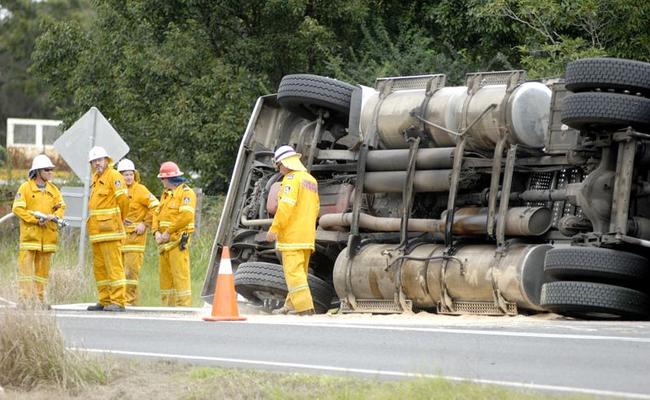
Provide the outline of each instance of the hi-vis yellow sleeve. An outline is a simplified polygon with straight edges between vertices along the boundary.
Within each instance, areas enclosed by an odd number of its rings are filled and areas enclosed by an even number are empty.
[[[278,197],[278,207],[270,229],[271,232],[279,233],[285,228],[293,212],[293,207],[296,205],[300,188],[300,183],[298,178],[293,174],[287,174],[283,179],[281,188]]]

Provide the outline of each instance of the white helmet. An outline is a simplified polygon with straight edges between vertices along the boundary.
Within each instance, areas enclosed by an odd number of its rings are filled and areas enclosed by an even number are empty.
[[[284,159],[290,157],[296,156],[296,155],[300,156],[300,154],[295,152],[294,148],[288,145],[284,145],[279,147],[275,150],[274,157],[274,162],[277,163],[281,162]]]
[[[121,172],[126,171],[134,171],[136,170],[134,164],[131,160],[124,158],[117,165],[117,171]]]
[[[51,168],[55,167],[48,156],[44,154],[39,154],[41,155],[38,155],[33,159],[31,167],[29,171],[30,172],[41,169]]]
[[[274,163],[283,165],[287,168],[294,171],[306,171],[306,169],[300,160],[301,154],[296,152],[292,146],[284,145],[277,148],[274,154]]]
[[[89,162],[102,158],[108,158],[109,156],[105,149],[104,148],[99,146],[94,146],[89,152]]]

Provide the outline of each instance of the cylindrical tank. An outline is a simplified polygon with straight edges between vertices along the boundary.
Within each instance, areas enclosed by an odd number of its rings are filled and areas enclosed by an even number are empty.
[[[407,171],[382,171],[378,172],[366,172],[364,182],[364,193],[401,193],[407,177]],[[444,170],[433,170],[415,171],[413,185],[415,192],[444,192],[449,191],[452,172],[451,168]]]
[[[409,154],[409,149],[391,149],[389,150],[373,150],[368,152],[366,163],[366,171],[403,171],[408,168]],[[423,170],[450,169],[453,165],[453,154],[454,148],[449,147],[447,148],[423,148],[418,150],[416,156],[416,169]]]
[[[539,82],[526,82],[516,87],[504,104],[503,100],[507,94],[507,85],[485,85],[469,96],[467,86],[443,88],[435,92],[428,102],[424,114],[424,119],[453,132],[457,132],[468,126],[490,106],[495,106],[479,119],[468,132],[467,149],[493,149],[502,131],[508,130],[508,144],[521,144],[531,147],[540,148],[544,146],[550,108],[551,92],[549,88]],[[361,116],[361,130],[367,133],[376,117],[378,134],[383,147],[391,149],[409,147],[404,139],[404,131],[412,126],[420,126],[421,122],[410,113],[419,113],[425,98],[425,90],[404,90],[391,93],[380,99],[378,92],[365,103]],[[459,137],[426,123],[425,130],[431,137],[436,147],[444,147],[455,146]]]
[[[506,249],[501,259],[495,257],[496,246],[490,244],[480,245],[468,245],[458,248],[452,259],[448,260],[444,279],[448,294],[456,301],[493,302],[493,279],[505,300],[516,303],[519,308],[533,310],[544,310],[539,306],[541,286],[544,282],[544,274],[543,267],[545,254],[552,246],[545,244],[512,243]],[[362,247],[349,264],[348,252],[345,248],[338,256],[334,266],[333,277],[336,292],[340,299],[347,296],[346,282],[348,267],[350,268],[350,290],[357,299],[377,299],[384,300],[393,299],[396,292],[396,280],[395,270],[397,263],[387,268],[401,254],[395,250],[396,245],[384,244],[372,244]],[[444,246],[437,244],[425,244],[415,248],[404,261],[400,269],[401,288],[407,299],[412,300],[415,307],[419,309],[434,309],[441,298],[441,275]],[[428,263],[422,259],[429,259]]]

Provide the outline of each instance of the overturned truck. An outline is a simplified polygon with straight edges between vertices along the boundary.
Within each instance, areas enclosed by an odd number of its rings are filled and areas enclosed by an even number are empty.
[[[282,79],[277,94],[259,97],[242,140],[215,240],[202,294],[209,301],[213,293],[222,245],[230,245],[237,292],[251,301],[267,307],[280,306],[287,292],[277,251],[264,237],[273,217],[280,177],[273,164],[273,149],[285,143],[295,147],[318,184],[321,208],[308,280],[318,313],[336,307],[342,312],[390,313],[421,310],[449,314],[509,315],[547,311],[584,318],[646,318],[650,313],[648,293],[650,230],[650,64],[630,60],[595,58],[570,62],[563,79],[528,81],[524,71],[468,73],[464,86],[446,86],[445,75],[378,78],[373,89],[315,75],[288,75]]]

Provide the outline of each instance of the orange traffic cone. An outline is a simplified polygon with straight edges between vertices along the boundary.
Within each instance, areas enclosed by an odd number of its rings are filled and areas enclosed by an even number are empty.
[[[235,321],[246,320],[246,318],[238,315],[237,295],[234,286],[234,277],[231,264],[229,246],[223,246],[222,253],[213,301],[211,316],[202,317],[206,321]]]

